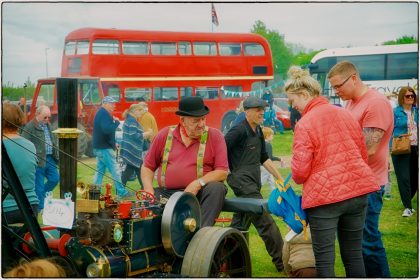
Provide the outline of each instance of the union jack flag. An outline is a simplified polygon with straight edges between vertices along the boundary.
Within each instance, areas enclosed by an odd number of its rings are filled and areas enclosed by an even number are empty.
[[[216,11],[213,2],[212,4],[211,13],[212,19],[212,23],[217,26],[219,25],[219,23]]]

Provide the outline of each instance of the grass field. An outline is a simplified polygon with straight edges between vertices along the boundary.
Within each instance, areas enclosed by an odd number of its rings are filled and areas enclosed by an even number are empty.
[[[387,254],[392,276],[393,278],[408,277],[412,278],[418,276],[418,211],[413,216],[406,218],[401,217],[403,207],[399,195],[397,183],[393,172],[392,187],[392,199],[384,202],[380,223],[380,229],[383,235],[383,239]],[[250,250],[252,261],[253,277],[286,277],[285,273],[280,273],[276,271],[275,266],[271,263],[271,259],[266,250],[263,242],[256,231],[252,225],[249,232]],[[291,131],[287,131],[282,135],[275,135],[273,142],[273,150],[275,155],[282,156],[288,162],[290,161],[291,149],[293,139],[293,135]],[[95,159],[84,159],[82,163],[78,163],[78,180],[88,183],[92,181],[94,173]],[[345,277],[345,272],[341,261],[337,243],[336,250],[336,263],[335,268],[337,277]],[[278,216],[274,218],[284,238],[287,233],[287,229],[285,224]],[[279,169],[284,179],[291,170],[288,163],[285,168]],[[264,198],[268,198],[270,191],[268,186],[263,186],[262,193]],[[128,187],[134,190],[138,188],[135,181],[128,183]],[[416,195],[413,205],[414,209],[418,210],[418,202]],[[301,193],[301,186],[294,185],[296,193]],[[232,213],[221,213],[225,217],[230,217]],[[233,197],[233,192],[229,190],[228,197]],[[104,181],[109,182],[109,178]]]

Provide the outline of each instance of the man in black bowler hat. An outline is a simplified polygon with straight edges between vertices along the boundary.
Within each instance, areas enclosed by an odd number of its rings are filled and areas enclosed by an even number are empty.
[[[228,168],[226,145],[222,134],[218,129],[206,127],[206,116],[210,111],[199,96],[182,98],[179,103],[179,110],[175,113],[179,116],[179,125],[164,128],[157,134],[145,158],[141,171],[141,176],[145,191],[149,192],[158,196],[167,197],[178,191],[190,192],[196,196],[201,205],[202,227],[213,225],[222,208],[227,189],[223,182],[227,178]],[[152,185],[154,174],[157,169],[157,180],[159,187],[154,189]]]
[[[228,156],[230,172],[227,181],[237,197],[241,197],[262,199],[261,191],[261,183],[260,166],[262,165],[278,180],[283,181],[283,179],[266,152],[264,137],[260,126],[263,121],[264,109],[269,103],[257,97],[251,96],[244,100],[243,105],[246,117],[240,124],[231,128],[225,136],[228,152]],[[231,226],[240,230],[245,231],[249,229],[252,222],[265,244],[267,251],[272,258],[272,260],[278,271],[282,271],[284,268],[282,260],[282,254],[283,240],[280,232],[271,215],[265,211],[260,215],[249,213],[234,213]]]

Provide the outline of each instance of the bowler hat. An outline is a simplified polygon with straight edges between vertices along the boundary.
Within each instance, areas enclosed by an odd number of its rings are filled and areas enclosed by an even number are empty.
[[[210,111],[208,107],[204,105],[204,103],[201,97],[193,96],[195,97],[186,97],[180,100],[179,105],[179,110],[175,113],[178,115],[183,116],[187,116],[200,117],[208,114]]]
[[[243,106],[245,110],[252,108],[263,108],[269,105],[268,104],[268,103],[262,99],[254,96],[251,96],[244,100]]]

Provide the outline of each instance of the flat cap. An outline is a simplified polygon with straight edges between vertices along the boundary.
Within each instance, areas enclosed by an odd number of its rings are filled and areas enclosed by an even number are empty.
[[[252,108],[263,108],[269,105],[268,104],[268,103],[262,99],[254,96],[251,96],[244,100],[243,106],[245,110]]]
[[[102,101],[102,104],[117,103],[117,100],[115,99],[111,96],[105,96]]]

